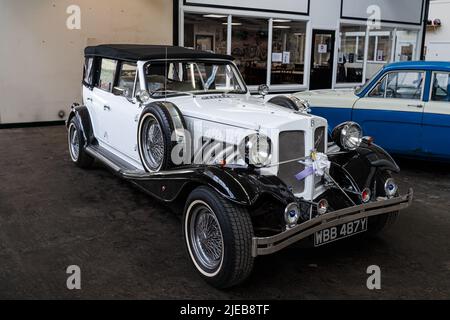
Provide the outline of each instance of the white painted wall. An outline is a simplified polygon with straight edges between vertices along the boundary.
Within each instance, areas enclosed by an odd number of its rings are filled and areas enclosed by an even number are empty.
[[[172,44],[173,16],[173,0],[98,0],[94,1],[84,0],[0,0],[0,38],[2,42],[0,46],[0,124],[62,120],[57,116],[60,109],[67,112],[72,102],[80,101],[83,58],[83,50],[88,45],[103,43],[127,43]],[[67,7],[75,3],[81,7],[81,30],[67,30],[66,21],[69,16],[66,12]]]
[[[439,1],[431,1],[430,6],[429,19],[432,20],[436,19],[440,19],[442,23],[442,27],[434,28],[431,27],[427,28],[426,44],[427,50],[427,60],[436,61],[450,61],[450,0],[441,0]]]

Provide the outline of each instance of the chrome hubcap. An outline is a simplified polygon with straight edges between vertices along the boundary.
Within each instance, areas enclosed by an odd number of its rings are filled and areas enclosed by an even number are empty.
[[[190,224],[190,241],[198,261],[202,267],[208,270],[216,270],[221,264],[223,256],[223,238],[220,226],[216,217],[212,211],[207,207],[203,205],[199,205],[193,209]]]
[[[149,117],[145,123],[143,129],[143,135],[142,140],[143,146],[144,156],[146,163],[152,171],[157,171],[161,168],[164,158],[164,154],[165,150],[164,141],[163,135],[161,127],[158,122],[154,117]]]
[[[69,132],[69,148],[71,156],[73,161],[77,161],[79,156],[79,142],[78,131],[75,126],[75,125],[72,124],[70,127]]]

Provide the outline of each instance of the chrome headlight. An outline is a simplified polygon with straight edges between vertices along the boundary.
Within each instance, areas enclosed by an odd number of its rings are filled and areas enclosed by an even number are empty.
[[[294,227],[298,222],[300,218],[301,213],[298,204],[294,203],[291,203],[286,207],[285,212],[284,218],[285,218],[286,225],[290,228]]]
[[[261,167],[269,165],[271,161],[272,155],[272,144],[270,138],[262,134],[252,134],[244,139],[241,145],[240,149],[242,154],[244,154],[245,160],[247,164],[252,165],[256,167]]]
[[[343,149],[351,151],[355,150],[360,147],[363,139],[363,134],[362,129],[358,123],[352,122],[346,122],[336,127],[333,131],[332,137],[335,143]]]

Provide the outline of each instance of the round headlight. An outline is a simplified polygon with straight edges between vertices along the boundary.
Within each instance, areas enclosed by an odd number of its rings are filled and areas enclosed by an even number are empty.
[[[245,138],[240,149],[245,155],[245,160],[247,164],[252,165],[256,167],[261,167],[269,165],[271,161],[272,155],[272,146],[270,138],[262,134],[254,134]]]
[[[394,198],[397,194],[399,189],[397,184],[395,180],[393,178],[389,178],[385,183],[385,192],[387,197],[390,198]]]
[[[286,207],[285,214],[285,221],[287,226],[291,228],[295,226],[298,222],[300,218],[300,214],[301,215],[299,206],[295,203],[291,203]]]
[[[334,129],[332,136],[334,141],[343,149],[351,151],[355,150],[360,147],[363,139],[363,134],[362,129],[358,123],[352,122],[347,122],[340,125]]]

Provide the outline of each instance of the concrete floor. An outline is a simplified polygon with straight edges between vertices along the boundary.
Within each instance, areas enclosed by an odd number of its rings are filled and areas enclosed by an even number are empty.
[[[398,223],[381,238],[373,240],[349,240],[319,249],[290,248],[273,256],[258,258],[253,275],[245,285],[228,291],[218,291],[205,284],[196,274],[184,250],[180,221],[173,213],[130,185],[118,179],[102,168],[84,171],[72,165],[66,147],[66,134],[64,126],[26,129],[0,130],[0,298],[51,299],[174,299],[376,299],[412,298],[439,299],[450,298],[450,172],[449,166],[418,162],[400,162],[404,170],[398,178],[404,191],[411,186],[415,188],[416,197],[413,207],[403,213]],[[82,270],[82,291],[69,291],[66,287],[66,268],[70,265],[79,265]],[[366,268],[372,264],[382,268],[382,291],[369,291],[366,286]]]

